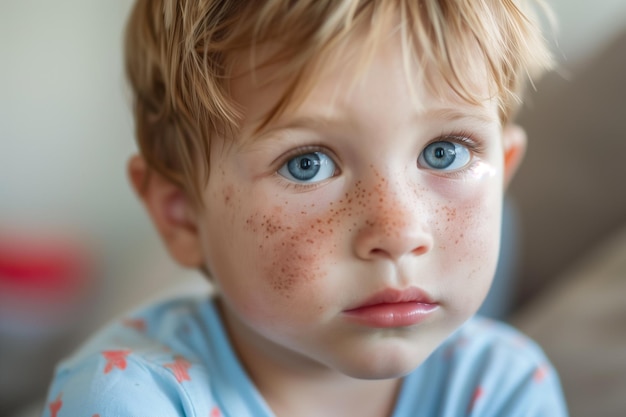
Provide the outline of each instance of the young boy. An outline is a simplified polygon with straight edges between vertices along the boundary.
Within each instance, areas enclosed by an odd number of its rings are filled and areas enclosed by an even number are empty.
[[[551,60],[525,1],[380,0],[287,0],[245,1],[137,0],[128,26],[126,60],[133,93],[140,154],[129,162],[129,176],[172,257],[183,266],[201,269],[214,284],[216,294],[169,300],[137,312],[101,333],[58,368],[44,416],[280,416],[566,416],[557,376],[538,347],[507,326],[472,318],[488,291],[497,261],[503,191],[523,156],[525,135],[511,124],[526,78],[548,67]]]

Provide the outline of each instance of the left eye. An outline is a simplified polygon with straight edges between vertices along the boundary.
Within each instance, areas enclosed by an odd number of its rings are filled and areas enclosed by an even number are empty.
[[[302,183],[319,182],[334,176],[336,169],[335,164],[329,156],[322,152],[311,152],[296,156],[286,162],[278,171],[279,174],[292,181]]]
[[[456,142],[446,141],[438,141],[430,144],[423,150],[418,159],[418,164],[433,170],[440,170],[453,171],[464,167],[470,162],[471,158],[470,150],[465,146]]]

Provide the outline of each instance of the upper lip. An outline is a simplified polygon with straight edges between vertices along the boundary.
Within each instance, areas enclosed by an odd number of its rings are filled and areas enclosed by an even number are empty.
[[[400,289],[388,288],[376,293],[372,296],[356,305],[347,309],[346,311],[355,310],[381,304],[410,303],[410,302],[426,304],[436,304],[432,297],[425,291],[416,287],[411,287],[406,289]]]

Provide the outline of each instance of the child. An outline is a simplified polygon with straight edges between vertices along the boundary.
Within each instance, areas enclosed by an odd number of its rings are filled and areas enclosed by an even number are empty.
[[[128,26],[126,50],[127,68],[132,88],[140,154],[129,162],[129,176],[172,257],[183,266],[202,270],[215,286],[215,295],[178,298],[141,310],[101,333],[58,368],[43,416],[251,416],[566,416],[557,376],[539,348],[509,327],[473,317],[490,287],[497,259],[503,191],[522,157],[526,138],[520,128],[511,125],[526,78],[550,66],[550,57],[524,1],[382,0],[287,0],[245,1],[137,0]]]

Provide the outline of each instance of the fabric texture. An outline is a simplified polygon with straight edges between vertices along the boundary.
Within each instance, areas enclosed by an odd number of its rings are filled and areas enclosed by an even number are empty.
[[[136,312],[103,330],[71,357],[59,365],[49,391],[43,417],[85,416],[90,417],[137,416],[272,417],[272,412],[248,377],[231,348],[213,299],[205,297],[184,297],[160,302]],[[472,318],[456,332],[418,368],[404,379],[392,417],[419,416],[499,416],[543,416],[558,417],[567,415],[557,375],[538,346],[509,326],[486,319]]]

